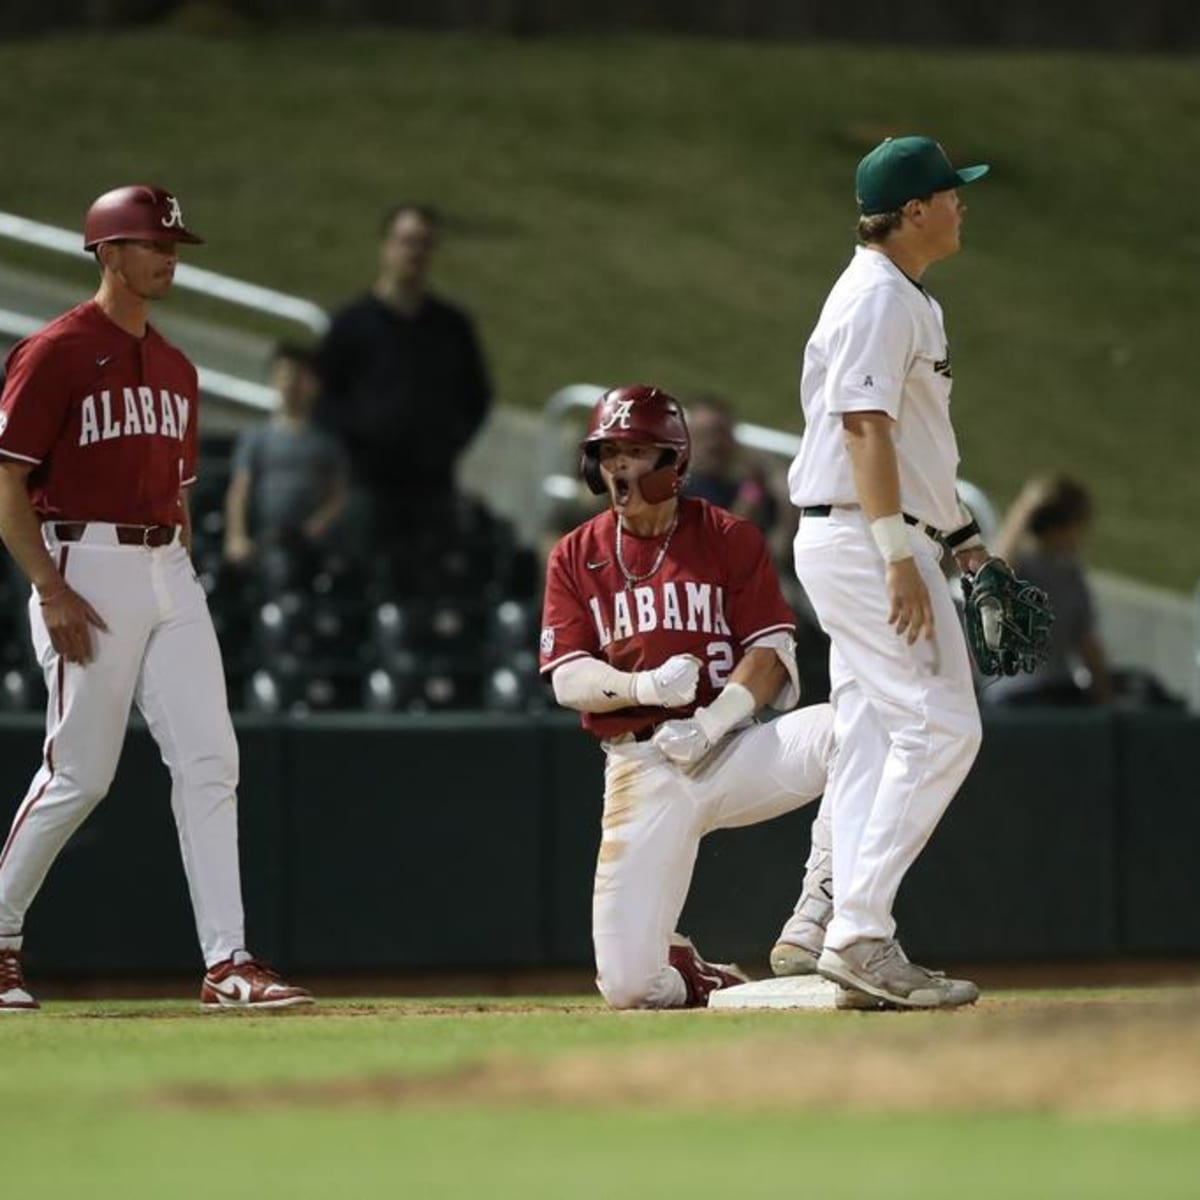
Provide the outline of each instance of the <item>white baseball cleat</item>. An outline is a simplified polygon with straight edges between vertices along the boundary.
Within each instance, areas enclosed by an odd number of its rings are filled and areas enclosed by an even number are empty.
[[[269,1009],[291,1007],[314,1003],[311,993],[305,989],[287,984],[278,974],[243,950],[239,950],[229,959],[210,968],[204,978],[201,994],[201,1005],[208,1010],[229,1008],[244,1009]]]
[[[817,965],[821,951],[820,945],[813,949],[780,940],[773,948],[770,954],[770,964],[773,974],[778,977],[786,977],[812,975],[817,974]]]
[[[979,997],[978,987],[970,981],[949,979],[944,974],[910,963],[897,940],[893,939],[861,939],[840,950],[824,949],[819,960],[819,973],[849,989],[861,992],[899,1008],[952,1008],[973,1004]]]
[[[0,1013],[9,1012],[26,1012],[39,1010],[40,1005],[28,990],[24,980],[21,962],[21,952],[16,950],[0,950]]]

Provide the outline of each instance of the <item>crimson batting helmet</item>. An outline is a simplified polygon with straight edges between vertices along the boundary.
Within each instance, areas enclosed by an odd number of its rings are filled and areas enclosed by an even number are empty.
[[[653,386],[635,385],[610,389],[598,400],[591,412],[587,433],[581,444],[581,474],[594,494],[603,494],[607,490],[599,469],[599,447],[602,442],[613,441],[655,445],[665,451],[656,468],[640,478],[638,485],[645,500],[652,504],[661,503],[679,493],[690,459],[690,436],[681,404],[672,396]]]
[[[101,243],[121,240],[166,241],[200,244],[204,241],[185,227],[179,202],[174,195],[159,187],[148,185],[131,185],[109,191],[97,198],[88,209],[84,223],[84,250],[92,250]]]

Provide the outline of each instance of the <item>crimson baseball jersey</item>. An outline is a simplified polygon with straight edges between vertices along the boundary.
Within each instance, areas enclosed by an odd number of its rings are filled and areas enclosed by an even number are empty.
[[[8,356],[6,381],[0,401],[0,456],[34,465],[28,480],[32,504],[41,518],[138,524],[177,524],[180,520],[180,488],[195,479],[198,386],[196,369],[184,355],[149,326],[144,338],[135,337],[111,321],[93,300],[72,309],[14,347]]]
[[[752,524],[700,499],[680,498],[677,525],[659,569],[646,579],[628,584],[616,554],[616,516],[610,508],[559,540],[548,561],[540,649],[540,670],[548,675],[564,663],[591,655],[627,673],[654,668],[676,654],[695,654],[702,664],[695,704],[685,708],[639,707],[582,715],[582,726],[602,738],[642,729],[709,704],[753,642],[767,634],[794,629],[794,616],[783,597],[761,533]],[[621,538],[625,566],[635,578],[650,571],[663,545],[664,535],[641,538],[625,530]]]

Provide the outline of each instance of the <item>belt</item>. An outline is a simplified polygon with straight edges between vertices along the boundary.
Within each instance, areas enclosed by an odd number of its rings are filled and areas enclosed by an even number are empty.
[[[124,545],[137,545],[149,547],[161,547],[174,541],[177,526],[173,525],[117,525],[112,526],[118,543]],[[55,535],[59,541],[68,543],[82,541],[89,522],[58,522],[53,525]]]
[[[940,542],[943,534],[936,527],[922,522],[917,518],[907,513],[902,513],[905,523],[916,528],[925,535],[936,541]],[[834,505],[814,505],[801,507],[799,511],[802,517],[827,517],[831,515]]]

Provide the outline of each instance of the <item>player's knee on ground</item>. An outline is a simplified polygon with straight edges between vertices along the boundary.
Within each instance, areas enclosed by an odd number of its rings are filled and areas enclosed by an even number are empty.
[[[650,973],[635,971],[619,964],[610,966],[602,966],[598,971],[597,982],[600,992],[608,1004],[615,1009],[633,1009],[669,1007],[678,1002],[675,985],[678,979],[677,974],[665,965]]]

